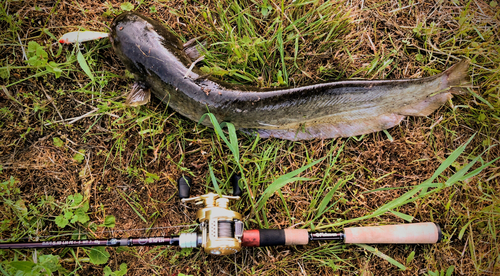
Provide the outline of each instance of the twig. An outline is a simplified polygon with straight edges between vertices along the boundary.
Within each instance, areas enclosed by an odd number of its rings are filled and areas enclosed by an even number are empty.
[[[419,3],[413,3],[415,4],[405,6],[397,9],[395,9],[389,12],[389,13],[393,13],[407,8],[411,8],[412,7],[421,4]]]
[[[93,116],[91,115],[100,109],[96,108],[90,111],[85,114],[78,117],[76,117],[64,119],[57,121],[46,123],[45,126],[50,125],[57,123],[65,122],[70,121],[68,124],[71,124],[77,121],[86,117]]]
[[[2,85],[2,89],[8,98],[12,100],[22,106],[26,108],[27,108],[29,107],[25,105],[20,102],[10,94],[11,93],[7,90],[6,86]]]
[[[474,1],[476,5],[481,12],[483,16],[487,16],[486,15],[479,4],[476,2],[478,1]]]
[[[77,145],[75,142],[66,137],[65,136],[65,140],[66,140],[73,144],[73,145]]]
[[[192,63],[186,72],[184,76],[184,78],[187,78],[190,73],[191,73],[193,68],[194,68],[195,64],[199,62],[200,61],[201,61],[205,58],[204,54],[203,56],[201,56]]]
[[[23,55],[24,60],[28,60],[27,57],[25,50],[20,38],[19,34],[16,32],[20,45],[22,49]]]
[[[486,137],[494,141],[499,144],[500,144],[500,141],[491,137],[480,132],[477,132],[478,134]],[[472,131],[476,132],[477,131],[465,125],[461,124],[460,124],[461,126],[466,128]]]
[[[439,116],[441,117],[434,123],[428,128],[431,129],[431,130],[443,120],[443,116]]]
[[[377,54],[376,48],[375,46],[371,39],[370,35],[368,34],[370,33],[365,33],[370,43],[372,51],[373,51],[376,56]]]
[[[40,86],[42,91],[43,91],[49,101],[53,106],[57,112],[61,119],[61,120],[65,120],[64,119],[61,114],[59,110],[55,104],[52,97],[48,95],[48,94],[44,88],[42,87],[44,86]]]
[[[105,113],[92,114],[99,110],[98,108],[92,108],[94,109],[82,115],[77,117],[69,118],[57,121],[51,122],[44,124],[45,126],[50,125],[57,123],[65,122],[69,121],[68,124],[72,124],[79,120],[80,120],[87,117],[95,116],[104,114],[112,117],[119,118],[119,116],[115,114],[107,112]]]
[[[298,260],[297,263],[298,264],[301,271],[301,274],[305,276],[307,276],[307,274],[304,269],[304,268]]]
[[[41,165],[23,164],[19,164],[7,163],[3,163],[5,164],[0,164],[4,170],[9,169],[44,169],[48,167],[48,165]],[[13,164],[11,165],[5,165],[7,164]]]
[[[457,60],[463,60],[460,58],[455,56],[450,53],[445,53],[441,51],[434,45],[428,39],[427,43],[434,49],[434,52],[440,54],[445,55],[449,57],[453,58]],[[412,44],[412,46],[417,48],[423,51],[424,51],[428,52],[433,53],[433,51],[426,49],[420,47],[414,44]]]

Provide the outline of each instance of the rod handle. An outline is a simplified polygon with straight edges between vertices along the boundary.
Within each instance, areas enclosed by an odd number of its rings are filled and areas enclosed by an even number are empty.
[[[190,177],[182,175],[177,181],[178,185],[178,194],[180,199],[189,198],[190,196],[190,187],[192,184],[192,180]]]
[[[441,240],[442,234],[439,225],[431,222],[426,222],[424,223],[417,223],[394,225],[363,227],[353,227],[344,229],[345,243],[357,243],[380,244],[431,244],[436,243]]]

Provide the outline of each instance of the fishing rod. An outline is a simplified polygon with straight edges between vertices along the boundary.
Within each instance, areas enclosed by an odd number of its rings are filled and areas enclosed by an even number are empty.
[[[243,193],[238,185],[239,176],[233,175],[230,180],[233,187],[233,196],[210,193],[195,197],[189,197],[192,180],[188,177],[184,176],[178,179],[179,196],[184,203],[192,202],[204,206],[197,211],[196,217],[202,232],[184,233],[177,236],[161,237],[121,238],[82,240],[64,240],[36,242],[24,242],[0,243],[0,249],[56,248],[60,247],[125,246],[158,246],[163,245],[178,246],[182,248],[203,248],[206,253],[216,255],[227,255],[237,253],[244,247],[252,247],[290,245],[305,245],[312,241],[328,241],[335,240],[342,241],[347,244],[357,243],[382,244],[431,244],[439,242],[443,237],[439,225],[429,222],[379,226],[345,228],[343,232],[336,233],[332,232],[310,232],[306,229],[259,229],[245,230],[241,214],[229,209],[228,204],[230,200],[238,200]]]

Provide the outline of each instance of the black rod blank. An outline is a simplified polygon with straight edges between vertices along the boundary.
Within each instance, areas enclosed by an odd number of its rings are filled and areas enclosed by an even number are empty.
[[[85,240],[48,241],[38,242],[22,242],[4,243],[0,243],[0,249],[19,249],[42,248],[74,247],[82,247],[105,246],[147,246],[170,245],[179,245],[179,236],[172,236],[170,237],[158,237],[136,238],[107,239]]]

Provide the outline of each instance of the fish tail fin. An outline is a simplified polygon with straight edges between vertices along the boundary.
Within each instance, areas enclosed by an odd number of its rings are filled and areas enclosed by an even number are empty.
[[[463,94],[467,93],[467,87],[471,86],[470,77],[467,72],[470,63],[466,60],[462,60],[437,76],[442,80],[441,88],[443,92],[442,93],[438,93],[426,98],[422,101],[416,104],[414,104],[401,108],[397,113],[401,115],[412,116],[427,116],[429,115],[453,97],[452,94]]]
[[[467,94],[467,87],[471,87],[471,81],[470,77],[468,73],[469,63],[467,60],[463,60],[458,63],[454,65],[450,68],[443,72],[443,75],[447,76],[446,82],[446,86],[451,88],[449,91],[453,94]]]

